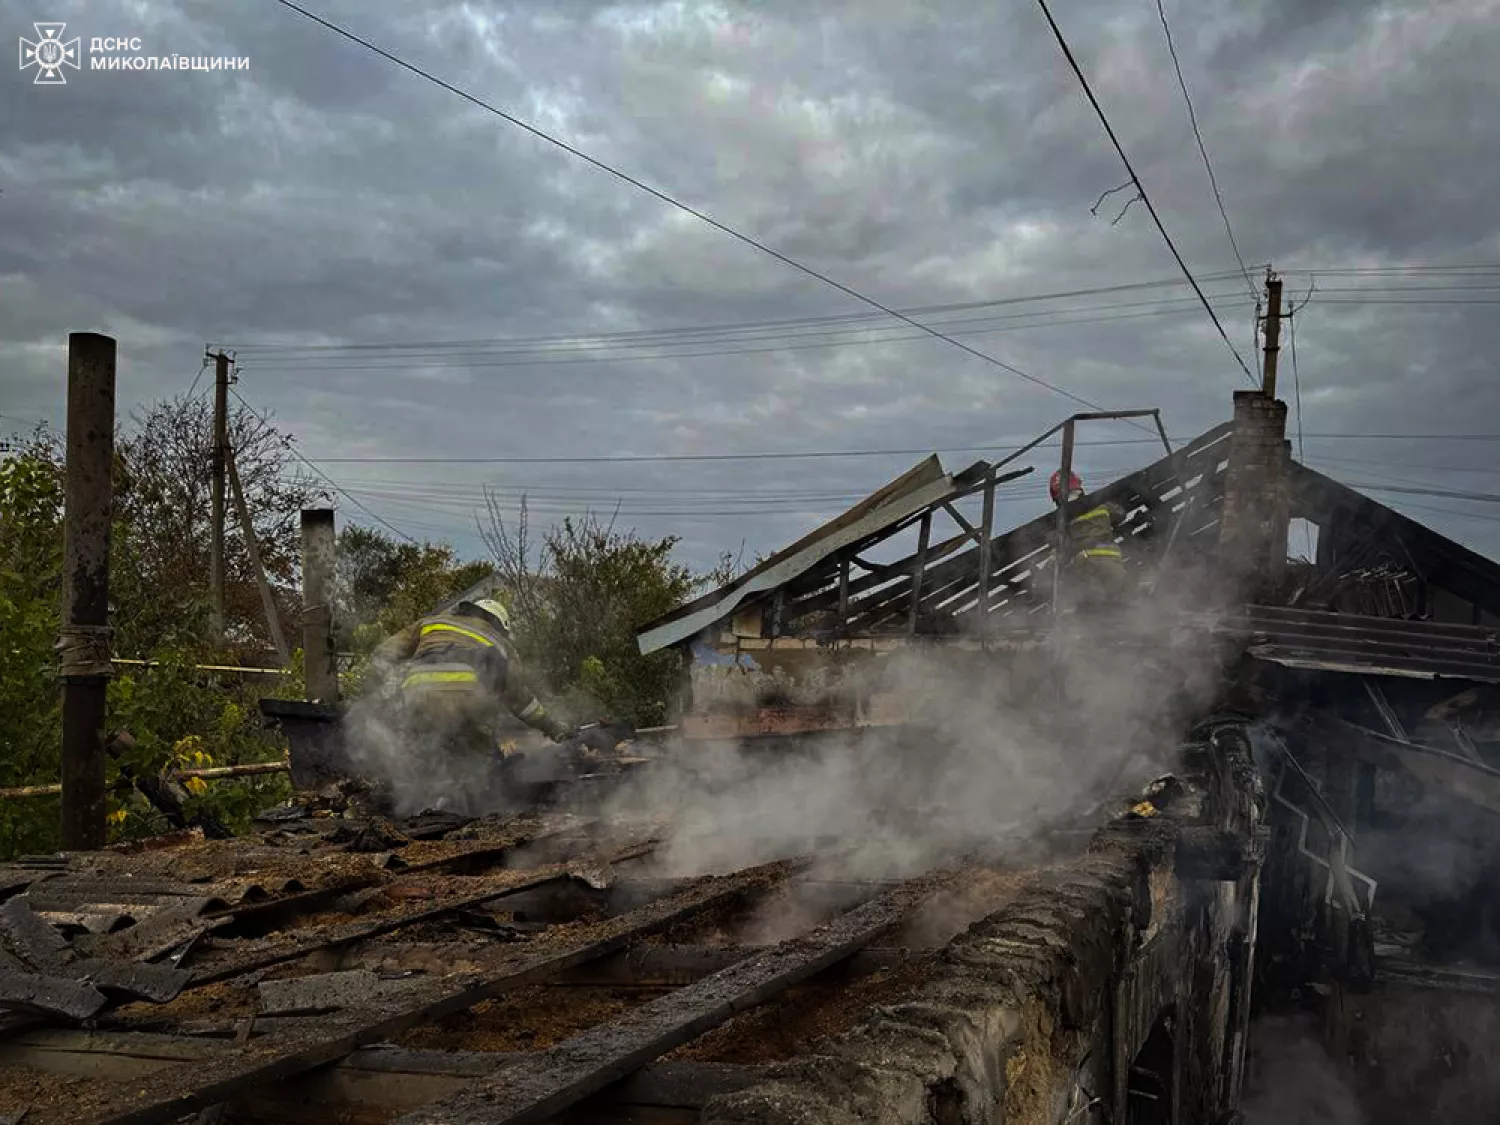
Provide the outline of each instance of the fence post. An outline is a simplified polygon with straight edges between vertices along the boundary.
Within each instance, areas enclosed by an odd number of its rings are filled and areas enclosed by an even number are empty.
[[[93,333],[73,333],[69,335],[64,532],[64,570],[59,675],[62,684],[61,843],[65,851],[103,848],[106,841],[104,728],[108,680],[111,674],[108,603],[115,409],[116,339]]]

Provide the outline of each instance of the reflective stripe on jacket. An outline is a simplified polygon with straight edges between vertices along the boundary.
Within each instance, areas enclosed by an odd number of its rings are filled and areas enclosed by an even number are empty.
[[[1115,521],[1118,511],[1108,504],[1100,504],[1073,518],[1069,524],[1069,542],[1077,560],[1107,559],[1116,562],[1123,562],[1123,554],[1115,542]]]
[[[479,689],[479,674],[474,668],[465,664],[433,664],[414,665],[407,673],[402,682],[403,689],[409,691],[455,691],[474,692]]]
[[[508,638],[480,619],[442,614],[422,619],[382,646],[388,658],[405,661],[402,691],[411,698],[452,697],[463,695],[491,699],[534,728],[549,734],[562,728],[559,722],[551,718],[525,679]]]

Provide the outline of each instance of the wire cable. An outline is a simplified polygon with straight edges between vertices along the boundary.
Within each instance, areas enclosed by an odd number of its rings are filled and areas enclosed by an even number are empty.
[[[353,496],[316,463],[296,449],[289,435],[284,440],[284,448],[305,464],[316,474],[359,509],[397,536],[415,545],[418,541],[379,515]],[[230,391],[238,401],[264,424],[272,429],[276,429],[267,417],[248,403],[236,388],[231,386]]]
[[[902,332],[898,326],[876,326],[863,332],[896,332],[892,335],[849,339],[817,340],[804,335],[756,347],[709,348],[693,351],[622,352],[597,349],[598,354],[578,354],[596,350],[587,348],[551,349],[530,352],[497,350],[493,352],[379,355],[372,360],[334,355],[308,359],[280,358],[274,362],[258,362],[256,369],[264,371],[336,371],[409,370],[414,367],[435,368],[483,368],[579,365],[620,362],[660,361],[709,357],[717,357],[890,344],[926,338],[922,334]],[[982,335],[1026,329],[1101,323],[1180,313],[1197,308],[1193,302],[1164,306],[1156,302],[1145,302],[1156,307],[1143,311],[1086,317],[1067,317],[1062,313],[1049,314],[1052,319],[963,330],[953,335]],[[1249,303],[1236,293],[1231,304],[1244,307]],[[654,345],[628,343],[617,346],[626,349]],[[487,358],[492,355],[506,357],[533,355],[544,358]],[[1007,319],[1011,318],[975,318],[979,320]]]
[[[1231,340],[1196,279],[1182,257],[1166,229],[1152,201],[1115,133],[1045,0],[1037,1],[1065,57],[1078,79],[1088,99],[1127,170],[1157,228],[1180,268],[1197,295],[1199,300],[1247,379],[1254,385],[1259,385],[1237,348]],[[290,0],[278,0],[284,4]]]
[[[1164,8],[1164,0],[1156,0],[1156,6],[1178,82],[1187,110],[1192,129],[1228,238],[1253,300],[1258,299],[1259,295],[1241,253],[1229,219],[1222,194],[1201,133],[1193,103],[1187,87]]]
[[[581,333],[503,338],[437,341],[399,341],[374,343],[324,344],[253,343],[236,345],[237,350],[252,350],[259,356],[287,351],[315,353],[327,351],[433,349],[443,348],[557,344],[685,337],[837,325],[856,326],[885,319],[883,314],[862,312],[600,333]],[[1180,276],[1111,285],[905,308],[901,311],[913,316],[933,316],[945,313],[970,312],[989,308],[1179,286],[1186,283]],[[1238,276],[1232,269],[1204,275],[1207,281],[1223,281]],[[1057,311],[1133,307],[1128,305],[1104,304]]]
[[[205,357],[201,362],[200,367],[192,380],[186,395],[186,399],[190,401],[194,398],[194,394],[202,375],[209,365],[209,360]]]
[[[517,127],[739,241],[816,280],[989,364],[1096,411],[1103,411],[1102,406],[944,334],[901,312],[713,218],[706,213],[583,151],[523,120],[407,61],[290,0],[275,0],[281,5]]]

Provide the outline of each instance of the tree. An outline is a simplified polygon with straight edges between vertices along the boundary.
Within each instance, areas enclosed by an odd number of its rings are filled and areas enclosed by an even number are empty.
[[[0,787],[56,781],[59,769],[61,733],[59,699],[52,646],[58,633],[62,566],[63,463],[59,441],[43,428],[11,456],[0,459],[0,639]],[[0,802],[0,857],[44,849],[52,843],[57,827],[56,799]]]
[[[139,431],[117,442],[115,524],[111,549],[111,617],[114,653],[149,659],[153,667],[118,666],[109,686],[107,725],[135,736],[127,763],[139,776],[181,764],[228,764],[280,756],[284,746],[257,722],[254,687],[237,679],[218,679],[194,667],[210,655],[197,628],[207,599],[207,518],[192,506],[207,507],[207,468],[193,464],[194,434],[205,412],[169,403],[147,412]],[[50,784],[58,781],[61,737],[54,643],[58,634],[62,580],[64,463],[59,441],[41,430],[18,452],[0,463],[0,785]],[[304,494],[284,486],[267,428],[250,426],[242,415],[236,432],[251,452],[241,473],[251,505],[289,504],[287,516],[264,510],[257,529],[284,588],[296,577],[286,528],[293,525]],[[58,824],[56,797],[0,801],[0,857],[55,848]],[[273,778],[215,786],[195,785],[194,800],[211,807],[217,818],[235,826],[286,790],[285,779]],[[114,788],[121,762],[107,763],[115,831],[131,835],[159,831],[165,824],[142,801]],[[251,596],[235,602],[241,624],[260,612],[258,594],[242,569],[228,573]],[[227,546],[231,561],[237,538]]]
[[[180,398],[155,404],[134,418],[133,431],[117,442],[116,519],[111,578],[116,651],[130,655],[166,647],[198,647],[207,635],[213,442],[211,405],[204,399]],[[265,570],[272,586],[284,633],[290,637],[300,602],[300,511],[327,496],[311,479],[293,467],[288,438],[253,412],[239,407],[229,416],[229,438]],[[229,647],[255,657],[269,648],[269,634],[256,581],[231,502],[225,536],[225,634]]]
[[[364,653],[378,641],[432,611],[436,605],[462,592],[495,571],[488,561],[462,561],[449,544],[400,543],[380,531],[352,525],[339,533],[336,613],[341,645]]]
[[[527,507],[523,497],[517,521],[509,525],[495,497],[487,495],[488,523],[481,532],[496,561],[499,576],[511,596],[517,643],[523,658],[576,712],[586,708],[644,725],[661,723],[681,669],[679,655],[671,650],[643,656],[636,645],[635,630],[641,624],[674,609],[702,584],[691,571],[671,558],[678,541],[674,536],[649,541],[589,514],[565,521],[545,532],[533,560]]]

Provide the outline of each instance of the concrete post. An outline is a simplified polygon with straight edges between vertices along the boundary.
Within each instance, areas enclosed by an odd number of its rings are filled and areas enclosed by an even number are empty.
[[[307,700],[335,703],[340,699],[334,650],[332,602],[336,555],[334,513],[331,509],[302,510],[301,521],[303,556],[303,643]]]
[[[104,729],[107,685],[111,672],[108,618],[109,556],[112,510],[112,480],[115,409],[116,340],[95,333],[74,333],[69,336],[64,544],[64,574],[59,676],[62,682],[61,841],[65,850],[89,850],[103,847],[106,842]]]
[[[1220,529],[1220,546],[1226,597],[1237,601],[1254,600],[1280,583],[1285,571],[1286,555],[1285,446],[1286,404],[1268,397],[1260,391],[1237,391],[1234,395],[1234,429],[1231,436]]]

